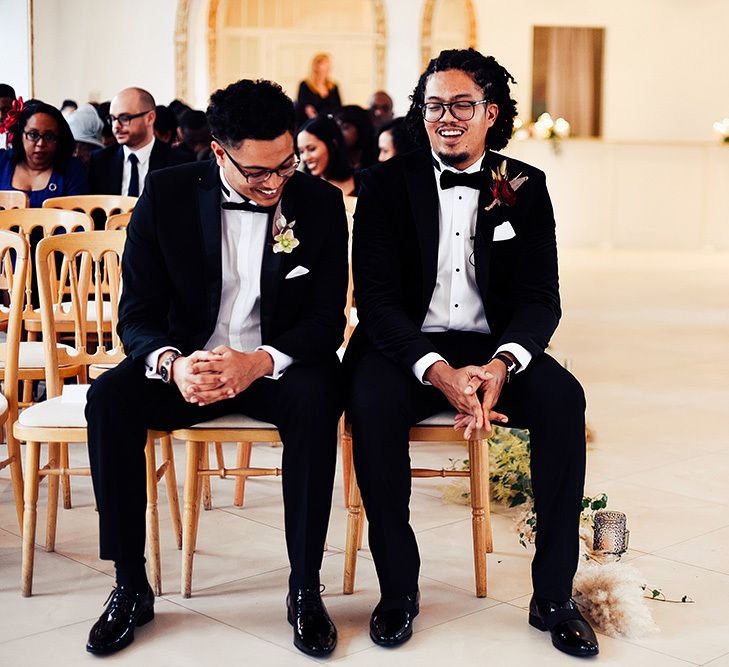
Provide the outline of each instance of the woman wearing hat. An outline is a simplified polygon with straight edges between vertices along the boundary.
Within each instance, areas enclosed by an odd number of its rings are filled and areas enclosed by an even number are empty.
[[[105,146],[102,141],[102,132],[104,125],[95,108],[90,104],[83,104],[67,118],[76,146],[72,156],[79,158],[84,165],[88,169],[91,153]]]

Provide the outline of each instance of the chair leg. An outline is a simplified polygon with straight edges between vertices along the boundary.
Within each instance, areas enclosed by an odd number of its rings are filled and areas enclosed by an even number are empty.
[[[195,487],[196,491],[196,495],[194,505],[194,510],[195,514],[194,521],[194,528],[192,536],[192,541],[193,551],[196,550],[199,522],[201,512],[202,504],[203,480],[207,477],[198,474],[197,478],[197,482]],[[200,443],[198,450],[198,458],[197,467],[199,471],[205,467],[203,460],[204,452],[207,447],[207,443]]]
[[[340,421],[341,445],[342,461],[344,496],[344,500],[345,508],[348,504],[351,478],[350,472],[352,468],[352,441],[351,436],[346,433],[344,425],[344,417]]]
[[[195,505],[200,503],[198,490],[201,486],[198,471],[201,455],[201,449],[207,443],[187,442],[187,451],[186,470],[184,486],[184,510],[182,539],[183,543],[181,582],[182,597],[189,598],[191,594],[192,567],[195,544],[198,514]]]
[[[237,468],[246,468],[250,466],[250,462],[252,446],[252,442],[239,442],[237,450]],[[245,484],[247,478],[244,476],[236,477],[234,499],[234,505],[238,507],[243,507],[244,503]]]
[[[155,595],[160,596],[162,592],[161,577],[160,550],[159,525],[156,458],[155,451],[155,442],[152,436],[148,436],[145,449],[146,465],[147,511],[147,552],[149,560],[151,579],[151,585]]]
[[[33,568],[36,529],[39,474],[40,443],[29,441],[26,445],[26,470],[24,486],[24,517],[22,551],[22,563],[21,586],[23,597],[30,597],[32,590]]]
[[[163,462],[168,463],[164,473],[168,503],[174,532],[175,532],[177,548],[182,549],[182,529],[179,499],[174,461],[174,453],[172,443],[172,438],[169,434],[160,439]]]
[[[8,424],[7,429],[6,438],[8,457],[11,461],[10,468],[11,483],[16,507],[16,512],[21,537],[23,533],[23,475],[21,459],[21,451],[19,443],[12,433],[12,424]]]
[[[350,478],[348,501],[348,511],[346,535],[343,589],[343,594],[352,594],[354,589],[358,544],[361,538],[362,520],[362,503],[360,491],[356,481],[356,476],[350,459]]]
[[[490,530],[490,522],[488,492],[488,440],[484,439],[469,440],[470,479],[472,514],[472,527],[476,592],[477,597],[487,597],[487,569],[486,556]]]
[[[208,511],[212,509],[211,480],[210,476],[204,476],[202,483],[202,491],[203,505],[205,510]],[[203,453],[203,462],[202,464],[204,468],[209,469],[210,467],[209,447],[209,443],[205,443]]]
[[[63,505],[64,509],[72,509],[71,488],[71,480],[69,474],[64,474],[61,478]],[[69,456],[68,443],[61,443],[61,467],[65,469],[69,469]]]
[[[55,545],[58,507],[59,485],[59,475],[48,475],[47,519],[45,548],[47,552],[51,552],[55,551]],[[61,448],[61,443],[48,443],[48,456],[49,468],[53,469],[59,467],[59,460]]]

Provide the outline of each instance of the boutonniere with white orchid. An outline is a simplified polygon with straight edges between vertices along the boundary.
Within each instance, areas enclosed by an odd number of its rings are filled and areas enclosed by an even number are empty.
[[[289,222],[282,213],[275,221],[274,230],[274,239],[273,252],[290,254],[301,242],[294,235],[293,228],[295,224],[295,219]]]
[[[492,202],[484,210],[489,211],[498,205],[513,206],[516,202],[516,190],[528,180],[528,176],[522,176],[521,173],[516,177],[509,180],[507,173],[507,163],[504,159],[500,166],[495,170],[491,170],[493,181],[492,193],[494,198]]]

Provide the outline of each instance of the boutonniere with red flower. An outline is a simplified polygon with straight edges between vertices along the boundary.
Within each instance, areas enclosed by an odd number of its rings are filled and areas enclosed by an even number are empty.
[[[8,133],[8,143],[12,141],[13,137],[13,133],[10,131],[14,126],[16,124],[21,113],[25,108],[22,97],[18,97],[17,100],[13,100],[10,110],[7,113],[5,120],[0,125],[0,134]]]
[[[492,193],[494,199],[485,210],[489,211],[494,207],[502,204],[506,206],[513,206],[516,202],[516,190],[528,180],[528,176],[522,176],[521,173],[513,179],[509,179],[507,173],[507,163],[505,159],[496,170],[491,170],[493,182]]]
[[[282,213],[276,220],[274,224],[274,239],[273,252],[290,254],[301,242],[294,236],[293,228],[295,224],[294,220],[289,222]]]

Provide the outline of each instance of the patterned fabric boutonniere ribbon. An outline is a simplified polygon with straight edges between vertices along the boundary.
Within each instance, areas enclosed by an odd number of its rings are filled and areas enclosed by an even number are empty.
[[[484,210],[489,211],[498,205],[513,206],[516,202],[516,190],[528,180],[528,176],[522,176],[521,173],[513,179],[509,180],[507,174],[507,163],[505,159],[496,170],[491,170],[493,181],[492,192],[494,199]]]

